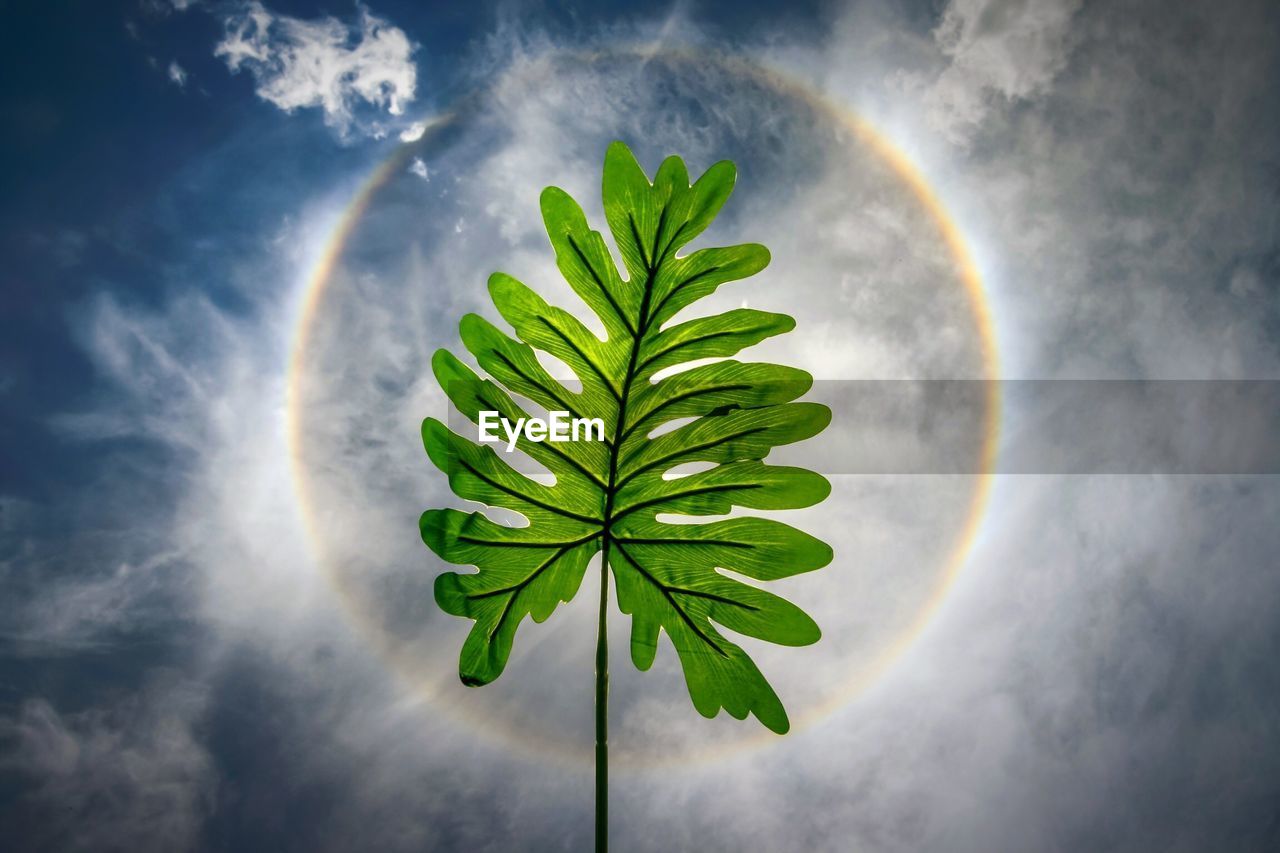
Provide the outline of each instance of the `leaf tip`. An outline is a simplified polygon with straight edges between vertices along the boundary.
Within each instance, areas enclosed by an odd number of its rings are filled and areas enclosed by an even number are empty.
[[[449,392],[449,383],[463,376],[462,365],[454,354],[445,348],[439,348],[433,353],[430,363],[433,374],[444,391]]]
[[[665,158],[660,165],[655,178],[655,185],[665,183],[677,191],[684,191],[689,189],[690,184],[686,166],[682,158],[673,154]]]
[[[814,476],[819,480],[818,491],[820,495],[814,502],[814,504],[824,501],[830,496],[832,489],[830,481],[824,476],[815,472]]]
[[[459,322],[459,329],[464,341],[470,336],[484,333],[490,326],[487,320],[477,313],[470,312],[463,315]]]
[[[834,553],[832,546],[824,541],[815,539],[821,547],[820,549],[815,549],[816,552],[814,557],[815,569],[822,568],[828,565],[833,561]]]
[[[751,272],[746,275],[752,275],[763,270],[771,263],[772,257],[770,250],[762,244],[756,243],[744,244],[744,248],[748,250],[748,261]]]
[[[762,723],[770,730],[779,735],[784,735],[788,733],[790,729],[790,725],[789,720],[784,712],[779,719],[768,720],[760,718]]]
[[[420,515],[419,522],[419,528],[421,537],[426,545],[430,547],[432,542],[437,540],[437,531],[439,527],[439,516],[442,510],[432,509],[424,512]]]
[[[434,417],[428,417],[423,419],[421,427],[421,432],[424,442],[430,450],[433,441],[439,437],[441,432],[444,428],[443,424]]]
[[[433,587],[433,596],[437,604],[444,612],[457,616],[466,616],[468,611],[466,594],[461,585],[459,575],[455,572],[444,572],[436,577]],[[439,555],[441,550],[447,550],[440,531],[426,530],[423,539],[429,547]]]
[[[652,185],[639,162],[628,145],[620,140],[614,140],[608,147],[605,155],[602,181],[607,193],[611,183],[620,189],[629,185],[634,189],[641,181],[646,187]]]
[[[718,161],[708,168],[703,177],[710,177],[712,184],[727,184],[730,190],[736,182],[737,172],[736,163],[728,158]]]
[[[540,207],[545,211],[549,206],[553,206],[569,196],[565,191],[556,185],[549,185],[542,190],[539,197]]]
[[[606,164],[610,159],[627,158],[634,162],[636,159],[629,146],[623,140],[613,140],[608,146],[606,150]]]
[[[501,272],[494,272],[489,277],[487,281],[487,286],[490,294],[500,309],[502,307],[501,302],[503,295],[511,292],[518,283],[516,279],[508,274]]]

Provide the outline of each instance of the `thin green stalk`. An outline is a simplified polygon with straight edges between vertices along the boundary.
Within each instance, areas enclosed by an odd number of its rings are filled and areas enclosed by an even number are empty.
[[[605,548],[601,563],[599,618],[595,669],[596,677],[595,709],[596,713],[595,772],[595,848],[598,853],[606,853],[608,845],[608,675],[607,610],[608,602],[608,539]]]
[[[638,318],[640,327],[633,331],[630,357],[619,395],[613,445],[610,450],[609,470],[603,514],[603,542],[601,566],[601,584],[596,663],[596,809],[595,844],[597,853],[607,853],[608,839],[608,769],[607,718],[608,682],[607,614],[610,549],[614,516],[614,500],[619,487],[618,478],[619,455],[627,424],[627,407],[633,384],[638,372],[638,361],[642,341],[652,319],[650,308],[656,266],[649,264]]]

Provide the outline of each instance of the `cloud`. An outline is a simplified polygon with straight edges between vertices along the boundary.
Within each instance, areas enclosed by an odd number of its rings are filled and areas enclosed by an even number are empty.
[[[525,749],[545,738],[580,756],[590,754],[591,584],[544,625],[523,625],[510,671],[480,692],[457,684],[456,653],[467,626],[436,611],[429,586],[439,566],[416,539],[417,512],[448,499],[415,436],[420,419],[443,405],[425,366],[436,346],[457,347],[456,319],[471,309],[496,318],[482,282],[498,266],[562,305],[580,305],[554,268],[537,215],[538,190],[554,182],[576,195],[599,224],[599,156],[610,137],[631,138],[650,172],[664,153],[680,152],[695,173],[728,154],[744,168],[729,208],[700,245],[760,239],[775,253],[770,271],[725,293],[724,305],[777,306],[799,317],[798,332],[752,353],[835,375],[890,376],[975,369],[972,335],[950,262],[918,209],[868,153],[698,61],[665,78],[662,61],[559,64],[539,52],[557,40],[521,31],[489,48],[503,59],[485,113],[399,171],[354,232],[357,249],[337,265],[303,365],[311,530],[301,524],[282,409],[297,296],[274,284],[304,280],[341,209],[312,209],[261,267],[233,258],[250,311],[232,311],[179,289],[158,309],[105,298],[80,307],[74,328],[108,395],[57,423],[61,436],[162,447],[164,464],[94,484],[92,502],[131,510],[102,524],[130,540],[59,553],[90,568],[59,583],[19,536],[34,508],[5,506],[19,540],[4,571],[38,578],[4,629],[79,650],[131,621],[152,620],[156,579],[182,572],[181,615],[215,665],[198,671],[210,695],[161,684],[87,710],[32,696],[0,726],[42,808],[102,803],[97,824],[180,848],[208,808],[205,750],[241,769],[218,808],[258,842],[279,823],[293,846],[321,849],[576,848],[590,844],[590,777],[584,766],[511,749],[498,732],[515,731]],[[1280,778],[1267,745],[1276,703],[1275,478],[1011,477],[1000,480],[978,550],[910,650],[866,690],[812,727],[705,762],[690,756],[708,741],[734,741],[754,725],[693,714],[670,649],[643,675],[626,662],[627,619],[613,613],[614,843],[632,849],[915,850],[1093,849],[1265,848]],[[1276,119],[1263,5],[1202,12],[1167,4],[1077,12],[1074,6],[959,4],[926,25],[854,8],[819,46],[795,38],[832,97],[859,105],[916,156],[979,254],[998,314],[1007,370],[1034,376],[1280,376],[1274,334],[1270,131]],[[796,522],[835,541],[837,562],[780,590],[816,613],[825,637],[810,650],[760,650],[762,665],[796,716],[894,640],[932,588],[969,490],[955,477],[840,477],[831,503]],[[240,36],[241,68],[267,67],[287,36],[276,15]],[[657,772],[623,770],[623,751],[676,756]],[[155,788],[172,825],[140,807],[139,791]]]
[[[415,156],[408,170],[425,181],[429,181],[429,174],[428,169],[423,159]]]
[[[398,117],[406,104],[414,100],[418,74],[411,57],[415,48],[404,31],[360,6],[358,24],[350,26],[332,17],[308,20],[273,13],[256,0],[224,19],[225,34],[214,50],[233,73],[245,68],[254,76],[257,95],[288,113],[300,108],[321,108],[326,123],[345,135],[357,121],[357,110],[362,103]]]
[[[185,87],[188,77],[188,73],[175,61],[170,61],[167,72],[169,79],[181,88]]]
[[[0,558],[0,576],[9,584],[11,597],[0,615],[0,623],[12,645],[11,652],[32,656],[50,653],[63,654],[118,647],[119,638],[167,621],[175,601],[171,586],[183,568],[182,554],[149,541],[140,555],[131,558],[127,553],[148,540],[134,536],[86,535],[72,548],[33,541],[19,556]],[[85,563],[75,575],[67,577],[66,558],[79,550]],[[116,563],[108,563],[107,554],[116,555]],[[92,541],[97,550],[82,547]]]
[[[420,139],[426,131],[427,125],[425,122],[415,122],[399,134],[399,141],[407,143],[414,142]]]
[[[140,4],[145,11],[155,15],[167,15],[176,12],[183,12],[202,4],[202,0],[141,0]]]
[[[87,710],[61,711],[45,699],[27,699],[10,715],[0,717],[0,741],[10,746],[0,763],[0,772],[25,783],[15,804],[24,820],[21,847],[70,850],[119,849],[190,850],[197,840],[205,818],[213,809],[216,778],[215,766],[197,731],[209,694],[203,689],[169,675],[155,678],[144,690]]]
[[[1076,35],[1072,23],[1082,0],[950,0],[932,36],[946,64],[930,81],[915,80],[925,88],[924,100],[932,126],[956,144],[967,144],[981,127],[986,116],[995,104],[1017,102],[1044,93],[1065,66]]]

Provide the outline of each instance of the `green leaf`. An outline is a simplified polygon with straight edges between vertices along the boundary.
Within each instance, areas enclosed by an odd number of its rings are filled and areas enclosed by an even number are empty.
[[[632,618],[631,658],[642,671],[653,663],[660,634],[666,632],[679,656],[695,708],[710,718],[722,708],[741,720],[751,713],[776,733],[788,730],[787,715],[777,695],[745,651],[720,629],[782,645],[807,645],[821,636],[813,620],[792,603],[742,580],[770,581],[821,568],[833,558],[826,543],[778,521],[743,516],[703,522],[662,520],[659,515],[726,515],[736,508],[776,510],[808,507],[826,498],[830,484],[814,471],[766,464],[771,449],[811,437],[827,426],[831,412],[819,404],[797,401],[812,386],[809,374],[791,367],[728,360],[744,348],[795,328],[792,317],[745,308],[673,323],[679,311],[725,284],[757,273],[770,261],[764,246],[746,245],[678,252],[707,228],[731,194],[737,170],[729,161],[718,162],[691,186],[684,163],[674,156],[664,161],[651,183],[626,146],[617,141],[607,149],[603,180],[604,214],[627,275],[623,278],[603,236],[590,228],[580,206],[562,190],[549,186],[540,197],[545,224],[560,272],[607,330],[603,341],[575,316],[504,273],[493,274],[488,285],[495,306],[515,337],[474,314],[462,318],[461,340],[487,378],[444,349],[434,355],[432,370],[457,410],[476,424],[487,410],[512,422],[553,410],[604,422],[604,440],[555,442],[518,438],[517,448],[554,476],[547,484],[515,469],[504,452],[452,432],[433,418],[423,422],[423,445],[458,497],[521,514],[528,525],[508,528],[477,512],[441,509],[422,514],[422,540],[444,560],[478,570],[437,577],[435,597],[442,610],[475,621],[461,651],[460,675],[466,685],[488,684],[503,672],[519,625],[527,615],[540,623],[576,594],[591,559],[601,552],[616,587],[619,608]],[[536,348],[564,362],[581,382],[577,391],[554,379],[537,359]],[[660,372],[712,358],[716,360],[653,379]],[[693,463],[703,469],[682,475],[672,469]]]

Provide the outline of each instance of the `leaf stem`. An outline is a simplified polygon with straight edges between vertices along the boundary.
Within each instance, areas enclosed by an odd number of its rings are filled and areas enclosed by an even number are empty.
[[[608,667],[607,614],[609,574],[609,542],[606,537],[601,563],[599,609],[595,672],[595,846],[596,853],[607,853],[608,840]]]
[[[650,320],[650,306],[656,268],[646,260],[648,269],[637,320],[639,331],[633,331],[630,357],[619,396],[613,443],[609,444],[609,470],[602,524],[604,534],[601,565],[601,584],[596,663],[596,692],[595,843],[596,853],[607,853],[608,839],[608,766],[607,721],[608,686],[607,609],[614,500],[618,490],[618,470],[622,437],[626,428],[627,408],[633,382],[636,378],[640,348]],[[632,229],[635,233],[635,222],[631,220]]]

